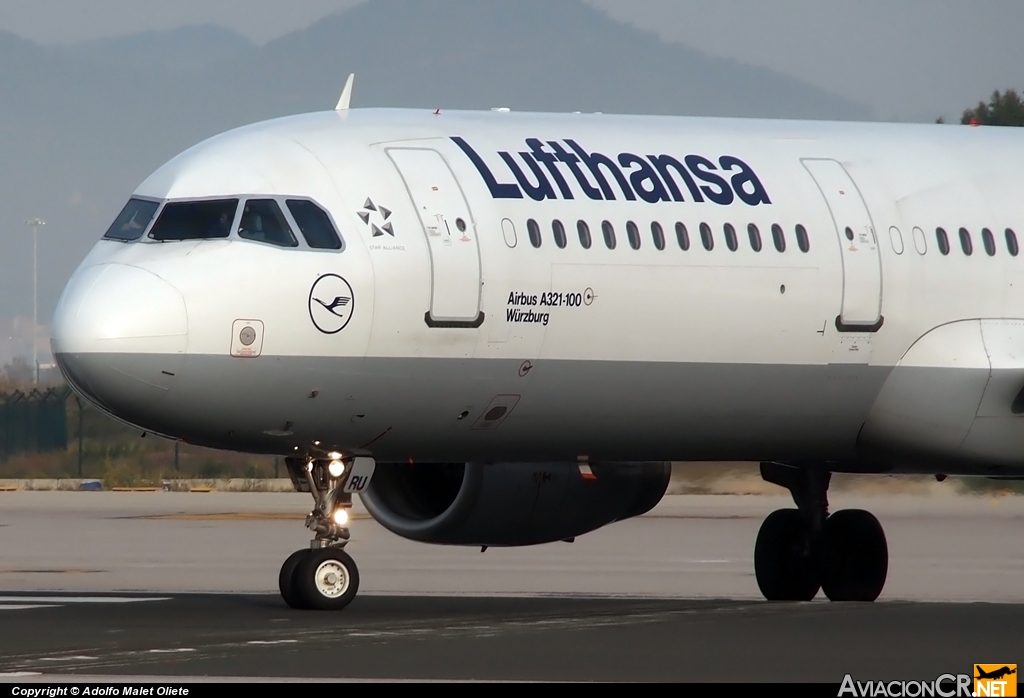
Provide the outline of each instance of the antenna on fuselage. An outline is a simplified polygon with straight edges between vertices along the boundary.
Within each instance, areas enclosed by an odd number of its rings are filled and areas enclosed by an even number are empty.
[[[338,111],[348,110],[350,106],[354,80],[354,73],[349,75],[346,82],[338,102],[335,108]]]

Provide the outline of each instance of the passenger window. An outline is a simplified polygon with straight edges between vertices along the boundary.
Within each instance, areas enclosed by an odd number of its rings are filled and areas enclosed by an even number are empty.
[[[608,221],[604,221],[602,224],[602,230],[606,247],[610,250],[614,250],[617,244],[616,237],[613,225]]]
[[[245,203],[238,233],[240,238],[286,247],[297,247],[298,243],[277,202],[270,199],[262,200],[249,200]]]
[[[783,229],[777,224],[772,224],[772,234],[774,245],[777,251],[781,253],[785,252],[786,248],[786,242]],[[852,234],[852,230],[847,227],[847,237],[849,238]]]
[[[965,228],[959,228],[959,236],[961,245],[963,252],[966,256],[971,256],[973,253],[973,243],[969,231]]]
[[[554,220],[552,226],[552,231],[556,246],[561,249],[565,248],[567,244],[567,236],[562,222],[558,220]]]
[[[227,238],[230,234],[239,200],[237,199],[167,203],[149,235],[153,240],[166,241],[197,240]]]
[[[342,242],[335,229],[327,212],[311,201],[303,200],[287,200],[286,204],[308,245],[314,249],[337,250],[342,249]]]
[[[151,222],[159,204],[155,202],[138,199],[131,199],[112,224],[103,237],[109,239],[123,241],[133,241],[139,239]]]
[[[905,250],[905,246],[901,231],[896,226],[891,226],[889,230],[891,247],[896,255],[902,255]]]
[[[533,247],[540,248],[542,243],[540,228],[537,222],[533,219],[529,219],[527,222],[528,237]]]
[[[1005,231],[1005,237],[1008,250],[1011,256],[1016,257],[1019,253],[1019,247],[1017,238],[1015,233],[1012,229],[1008,228]]]
[[[798,224],[795,230],[799,249],[803,253],[808,253],[810,249],[810,243],[808,234],[806,228],[802,225]]]
[[[996,246],[993,234],[990,229],[984,228],[982,231],[983,243],[986,253],[990,256],[995,256],[996,252]]]
[[[675,229],[678,245],[682,251],[688,251],[690,247],[690,242],[686,226],[681,222],[676,222]]]
[[[936,229],[936,238],[939,249],[942,255],[949,255],[951,249],[948,237],[946,231],[940,227]]]
[[[927,253],[927,241],[923,230],[918,227],[913,227],[913,236],[916,250],[921,256]]]
[[[737,251],[738,247],[738,238],[734,226],[728,223],[724,224],[724,231],[727,247],[732,251]]]
[[[762,241],[758,227],[754,223],[749,224],[747,229],[750,245],[753,251],[758,252],[762,251]]]
[[[706,223],[701,223],[700,228],[700,234],[704,248],[708,251],[712,251],[714,247],[714,241],[712,232],[710,226]]]
[[[590,249],[592,245],[592,239],[588,224],[584,220],[579,220],[577,224],[577,230],[581,246],[585,249]]]
[[[661,251],[664,250],[666,245],[665,238],[662,227],[659,222],[651,222],[651,231],[654,244],[657,250]]]
[[[627,230],[627,236],[630,246],[635,250],[639,250],[641,245],[641,240],[638,228],[633,221],[629,221],[626,226]]]

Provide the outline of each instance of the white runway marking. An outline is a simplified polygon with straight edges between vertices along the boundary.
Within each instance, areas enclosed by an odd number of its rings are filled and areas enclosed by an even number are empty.
[[[0,612],[49,608],[60,608],[69,604],[123,604],[171,600],[171,597],[103,597],[81,596],[0,596]]]
[[[108,603],[116,604],[171,600],[171,597],[138,597],[78,596],[0,596],[0,603],[43,603],[56,604],[97,603],[101,604]]]

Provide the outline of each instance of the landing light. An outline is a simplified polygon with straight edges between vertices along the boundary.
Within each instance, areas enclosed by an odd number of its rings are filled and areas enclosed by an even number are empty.
[[[349,518],[347,510],[343,508],[338,508],[334,513],[333,518],[336,524],[340,526],[345,526],[347,523]]]
[[[344,471],[344,463],[340,460],[335,459],[331,461],[328,467],[329,472],[332,478],[339,478],[343,475]]]

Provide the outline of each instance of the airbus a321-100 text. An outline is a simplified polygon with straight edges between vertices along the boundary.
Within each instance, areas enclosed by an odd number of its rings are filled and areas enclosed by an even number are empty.
[[[53,352],[70,385],[100,409],[147,432],[209,447],[284,456],[295,487],[313,494],[312,545],[290,556],[279,573],[282,596],[294,608],[339,609],[351,602],[358,588],[358,570],[345,548],[352,495],[359,492],[372,517],[399,536],[427,543],[472,546],[519,546],[564,541],[651,510],[667,491],[671,461],[757,461],[765,479],[790,489],[797,508],[773,512],[759,529],[754,552],[755,579],[767,599],[875,600],[889,569],[885,535],[875,516],[860,510],[829,512],[827,494],[831,473],[920,473],[1007,477],[1024,476],[1024,134],[1012,129],[949,126],[428,110],[348,109],[347,91],[337,110],[269,121],[219,135],[177,156],[145,180],[69,281],[53,319]]]

